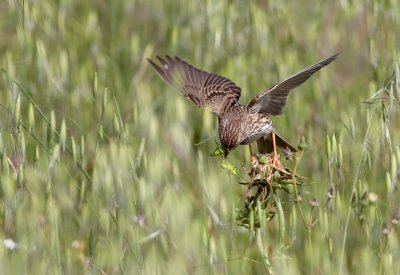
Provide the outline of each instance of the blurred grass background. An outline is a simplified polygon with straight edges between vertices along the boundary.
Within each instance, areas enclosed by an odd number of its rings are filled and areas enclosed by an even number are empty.
[[[0,250],[0,273],[5,274],[105,274],[251,274],[266,273],[265,255],[275,274],[400,274],[399,232],[396,228],[400,215],[398,208],[400,165],[399,112],[400,90],[400,5],[398,1],[166,1],[142,0],[128,1],[41,1],[10,0],[0,2],[0,182],[0,220],[2,243]],[[241,103],[247,103],[257,92],[335,52],[340,52],[339,58],[292,94],[282,116],[274,119],[274,126],[290,143],[298,144],[302,136],[309,145],[298,165],[298,172],[313,182],[302,190],[301,210],[318,222],[311,228],[304,227],[292,196],[280,193],[285,215],[286,232],[282,241],[277,218],[263,225],[257,235],[235,224],[235,210],[243,205],[240,196],[244,189],[221,166],[221,159],[209,157],[209,153],[216,147],[217,121],[211,114],[197,108],[160,80],[147,64],[146,58],[164,54],[177,55],[200,68],[226,76],[242,87]],[[247,147],[239,147],[228,158],[239,167],[248,165],[249,157]],[[309,204],[315,198],[320,205],[313,208]]]

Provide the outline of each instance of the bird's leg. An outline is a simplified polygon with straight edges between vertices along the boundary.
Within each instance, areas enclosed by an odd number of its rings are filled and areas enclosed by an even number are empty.
[[[279,157],[277,153],[276,142],[275,131],[272,131],[271,136],[272,134],[273,151],[272,165],[273,165],[277,167],[281,167],[282,165],[279,160]]]

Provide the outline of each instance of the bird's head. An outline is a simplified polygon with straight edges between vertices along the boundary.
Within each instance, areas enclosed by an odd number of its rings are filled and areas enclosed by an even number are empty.
[[[238,127],[234,124],[224,120],[225,121],[220,121],[220,126],[219,130],[221,146],[224,154],[225,159],[231,151],[237,147],[240,143],[240,138],[241,138],[238,131]]]

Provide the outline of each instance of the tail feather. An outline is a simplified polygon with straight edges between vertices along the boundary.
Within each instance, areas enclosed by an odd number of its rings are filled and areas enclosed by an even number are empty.
[[[281,149],[283,153],[286,158],[291,158],[292,154],[298,151],[296,148],[287,142],[281,137],[277,134],[275,132],[275,136],[276,146],[280,149]],[[270,134],[267,136],[265,136],[257,140],[258,148],[258,152],[262,154],[269,154],[273,152],[273,148],[272,135]]]

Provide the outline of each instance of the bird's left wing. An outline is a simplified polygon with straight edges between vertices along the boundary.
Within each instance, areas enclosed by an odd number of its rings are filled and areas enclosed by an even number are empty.
[[[234,83],[230,80],[224,77],[198,69],[177,57],[171,57],[167,55],[163,58],[157,56],[159,65],[148,58],[148,61],[159,75],[168,83],[180,91],[184,96],[192,101],[199,107],[209,107],[212,112],[220,117],[229,105],[237,102],[241,94],[241,89]]]

